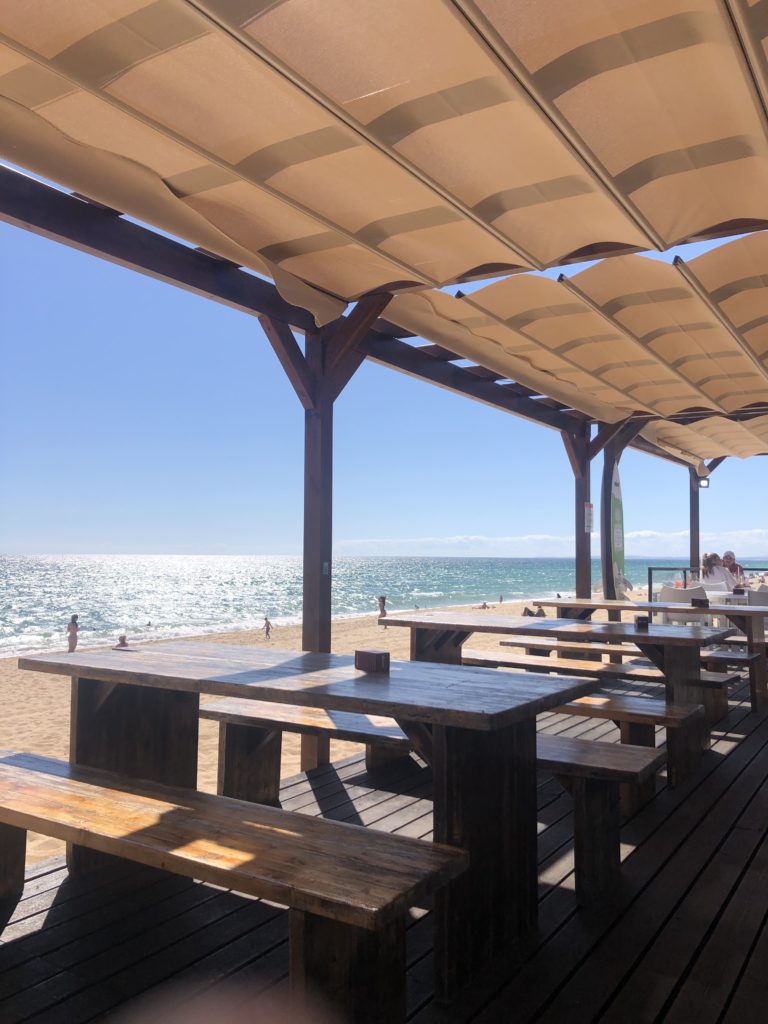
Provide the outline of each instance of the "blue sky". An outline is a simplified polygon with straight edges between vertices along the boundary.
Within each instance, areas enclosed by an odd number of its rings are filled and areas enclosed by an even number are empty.
[[[301,552],[303,413],[255,319],[15,228],[0,224],[0,280],[2,284],[2,374],[0,378],[0,550],[9,553],[117,552],[297,554]],[[336,404],[335,423],[334,547],[337,554],[568,555],[572,553],[572,476],[557,433],[366,362]],[[631,451],[621,461],[628,554],[681,555],[687,551],[688,487],[686,470]],[[754,555],[768,553],[768,459],[727,460],[715,473],[701,500],[703,547]],[[598,504],[600,459],[593,466],[593,497]],[[680,249],[689,258],[702,247]]]

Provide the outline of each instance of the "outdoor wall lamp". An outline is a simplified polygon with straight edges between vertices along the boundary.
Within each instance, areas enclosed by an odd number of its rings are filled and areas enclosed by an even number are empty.
[[[710,482],[708,477],[704,477],[699,479],[699,488],[704,489],[709,488]]]

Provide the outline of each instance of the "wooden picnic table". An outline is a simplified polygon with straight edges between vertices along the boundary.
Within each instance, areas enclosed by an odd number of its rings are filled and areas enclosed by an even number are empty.
[[[708,608],[696,608],[681,602],[633,601],[575,598],[569,599],[558,598],[533,601],[535,606],[556,608],[563,615],[582,620],[589,619],[595,610],[606,610],[610,612],[637,614],[656,612],[666,612],[682,618],[689,616],[714,615],[726,618],[731,625],[745,634],[748,653],[761,655],[749,667],[751,687],[759,702],[764,703],[768,700],[768,663],[766,659],[765,620],[768,615],[768,606],[745,605],[710,601]]]
[[[678,703],[702,704],[706,701],[701,682],[700,649],[731,636],[733,629],[718,629],[701,625],[677,626],[652,624],[646,629],[638,629],[633,622],[604,622],[596,623],[569,618],[558,619],[478,613],[473,611],[437,610],[388,616],[379,620],[380,624],[409,627],[411,631],[411,656],[413,660],[458,663],[461,659],[461,646],[468,637],[476,632],[516,635],[541,636],[565,641],[633,643],[663,672],[666,682],[668,699]]]
[[[235,697],[394,717],[408,729],[415,724],[431,731],[434,781],[434,839],[469,851],[470,870],[435,897],[435,961],[437,997],[447,998],[490,963],[501,964],[533,935],[537,918],[536,715],[595,689],[593,681],[534,674],[502,679],[494,670],[392,661],[388,676],[356,671],[353,657],[197,642],[170,642],[111,650],[30,656],[19,659],[20,668],[72,676],[71,762],[129,776],[193,788],[196,784],[199,694]],[[70,859],[73,871],[89,869],[88,852],[74,847]]]

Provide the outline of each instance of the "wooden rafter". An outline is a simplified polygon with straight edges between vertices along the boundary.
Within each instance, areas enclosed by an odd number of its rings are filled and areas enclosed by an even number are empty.
[[[262,314],[258,319],[263,330],[278,358],[303,407],[308,410],[315,407],[315,382],[303,354],[288,325],[281,321]]]
[[[590,441],[588,455],[590,461],[595,458],[600,451],[621,431],[628,421],[624,420],[611,424],[604,424],[600,425],[598,431],[592,440]]]
[[[253,316],[266,316],[306,334],[316,329],[310,312],[284,301],[274,285],[211,254],[207,254],[126,219],[117,212],[74,196],[0,165],[0,220],[181,288]],[[589,418],[545,397],[531,398],[533,392],[517,382],[512,385],[492,383],[504,378],[482,366],[462,368],[419,353],[419,349],[400,340],[414,335],[380,317],[358,346],[368,358],[489,405],[560,430],[571,431]],[[633,446],[674,462],[682,461],[638,438]],[[768,407],[745,410],[727,417],[736,421],[766,414]],[[702,411],[687,418],[692,423],[708,413]],[[685,416],[667,417],[684,423]]]

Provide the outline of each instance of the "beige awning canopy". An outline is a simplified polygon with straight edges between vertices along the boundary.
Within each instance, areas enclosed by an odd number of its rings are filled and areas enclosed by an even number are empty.
[[[422,288],[557,264],[577,258],[645,249],[768,223],[768,155],[764,111],[765,57],[761,43],[762,8],[736,0],[646,0],[642,3],[589,0],[512,4],[504,0],[271,0],[3,0],[0,11],[0,156],[274,279],[285,296],[326,320],[340,313],[345,302],[370,291]],[[611,399],[610,388],[599,386],[596,399]]]
[[[604,422],[646,416],[656,444],[689,459],[767,450],[760,421],[740,414],[766,400],[768,242],[760,234],[681,266],[626,254],[768,226],[768,76],[765,4],[743,0],[555,0],[515,3],[504,0],[12,0],[0,5],[0,157],[274,280],[284,297],[324,323],[340,315],[349,301],[377,290],[398,293],[386,316],[404,327],[540,394]],[[561,283],[521,272],[599,256],[614,257]],[[503,280],[463,298],[440,293],[439,286],[492,276]],[[710,417],[705,426],[685,421],[692,412]]]
[[[640,415],[655,424],[643,433],[649,440],[694,462],[728,453],[744,457],[768,451],[768,431],[752,414],[762,407],[768,412],[768,289],[768,233],[758,233],[720,247],[686,264],[630,255],[600,262],[566,281],[526,274],[509,278],[460,297],[429,293],[395,296],[387,310],[387,318],[422,337],[605,423]],[[696,429],[685,425],[686,416],[697,419]],[[744,422],[729,422],[730,415],[744,415]],[[682,422],[674,427],[664,422],[672,417]]]

